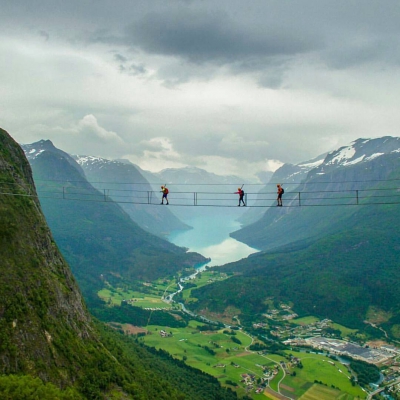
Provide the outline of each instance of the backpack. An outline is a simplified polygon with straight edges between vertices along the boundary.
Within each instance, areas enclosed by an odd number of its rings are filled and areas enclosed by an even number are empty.
[[[169,192],[168,188],[164,188],[164,194],[168,194]]]
[[[284,190],[281,186],[281,194],[284,194]]]
[[[242,196],[244,196],[244,192],[245,193],[243,189],[241,189],[240,194]]]

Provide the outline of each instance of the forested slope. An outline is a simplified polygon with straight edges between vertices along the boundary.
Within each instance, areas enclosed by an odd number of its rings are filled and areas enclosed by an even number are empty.
[[[138,226],[121,207],[91,185],[86,179],[79,165],[71,157],[51,147],[50,150],[43,151],[30,161],[44,214],[60,250],[68,262],[86,298],[91,298],[104,284],[104,280],[111,283],[153,280],[159,277],[173,276],[178,271],[204,261],[204,257],[195,253],[187,253],[186,249],[178,247],[159,237],[153,235]],[[52,184],[49,190],[49,180]]]
[[[398,182],[393,178],[400,167],[400,161],[399,152],[400,142],[399,138],[389,137],[367,140],[359,139],[347,147],[343,147],[329,153],[322,163],[308,171],[306,176],[302,176],[302,183],[297,180],[297,184],[289,183],[299,177],[299,169],[285,165],[276,171],[270,181],[284,183],[285,191],[282,208],[273,207],[268,209],[260,220],[244,227],[240,230],[232,233],[231,236],[253,247],[263,250],[270,250],[284,245],[303,240],[316,240],[329,234],[333,234],[347,228],[348,224],[357,223],[357,203],[361,204],[365,203],[394,202],[398,193]],[[385,183],[379,186],[379,192],[374,193],[379,182]],[[334,207],[335,203],[342,205]]]
[[[230,306],[236,307],[251,320],[267,310],[266,301],[272,297],[277,305],[281,301],[294,302],[294,310],[301,315],[314,315],[324,318],[330,318],[347,326],[363,329],[368,311],[372,306],[385,311],[391,318],[385,323],[391,333],[396,336],[400,303],[400,295],[398,289],[400,282],[399,270],[400,266],[400,238],[398,234],[400,221],[400,205],[371,205],[357,207],[346,226],[334,233],[315,240],[310,239],[292,243],[270,252],[258,254],[241,261],[227,265],[222,269],[239,274],[225,281],[194,290],[191,294],[200,300],[191,307],[200,310],[208,309],[214,311],[221,312]]]
[[[145,400],[162,399],[186,399],[205,400],[211,398],[226,400],[235,399],[237,394],[222,388],[215,379],[164,354],[138,345],[131,338],[122,336],[104,325],[94,322],[87,310],[79,289],[49,230],[38,201],[30,167],[21,149],[4,130],[0,130],[0,359],[0,398],[49,399],[141,399]]]

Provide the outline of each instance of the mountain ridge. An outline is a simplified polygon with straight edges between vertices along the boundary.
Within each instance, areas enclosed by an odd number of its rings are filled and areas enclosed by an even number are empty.
[[[74,364],[64,349],[73,345],[82,353],[78,360],[88,356],[84,343],[85,339],[97,344],[97,339],[92,326],[90,317],[75,281],[66,263],[59,253],[42,213],[40,204],[35,196],[35,189],[30,167],[20,148],[5,131],[0,130],[1,155],[0,160],[1,181],[11,193],[1,196],[0,208],[2,227],[0,231],[2,260],[0,272],[1,276],[0,306],[1,344],[1,368],[3,373],[36,371],[37,375],[43,379],[61,384],[70,384],[77,378],[71,368]],[[30,227],[22,231],[19,226]]]
[[[32,163],[36,163],[38,158],[45,156],[46,152],[54,153],[59,157],[65,159],[73,168],[78,170],[82,176],[82,179],[90,181],[93,187],[107,194],[108,197],[119,203],[120,207],[124,209],[133,221],[150,233],[163,237],[169,234],[171,230],[186,230],[191,228],[179,220],[168,209],[154,208],[150,208],[138,203],[145,203],[147,199],[147,192],[152,190],[150,185],[133,164],[129,163],[122,163],[119,161],[108,160],[100,157],[71,155],[55,147],[51,141],[47,140],[42,140],[34,143],[21,145],[27,157]],[[57,176],[55,171],[53,171],[53,179],[67,179],[62,176]],[[137,198],[137,193],[144,193],[141,198]]]
[[[146,231],[136,224],[120,206],[112,201],[104,201],[104,193],[100,192],[89,183],[75,160],[56,150],[57,151],[41,151],[36,157],[32,157],[30,161],[42,208],[55,239],[61,251],[68,262],[84,294],[86,301],[97,298],[96,292],[104,286],[104,279],[115,284],[140,280],[152,280],[160,277],[173,275],[182,269],[207,261],[204,257],[195,253],[187,253],[186,249],[174,245],[165,240]],[[52,181],[52,195],[49,197],[47,182]]]
[[[43,215],[36,191],[31,168],[22,150],[6,131],[0,129],[0,218],[0,345],[0,369],[1,373],[0,398],[51,399],[106,399],[181,400],[185,398],[203,400],[214,396],[222,400],[233,400],[237,398],[236,393],[221,387],[216,378],[188,366],[161,351],[140,346],[131,338],[120,334],[95,320],[90,316],[74,277],[61,254]],[[57,166],[59,161],[68,162],[58,155],[50,154],[51,166]],[[80,175],[79,170],[70,166],[76,175]],[[83,182],[86,189],[91,186]]]
[[[374,139],[360,139],[327,154],[323,162],[307,171],[301,182],[291,183],[294,169],[289,165],[285,165],[275,172],[270,183],[281,182],[285,187],[285,193],[283,197],[284,207],[278,212],[274,207],[268,208],[260,219],[231,234],[232,237],[254,247],[264,250],[269,250],[282,245],[313,237],[320,237],[327,233],[333,233],[351,217],[355,210],[353,206],[364,201],[361,196],[369,196],[379,181],[387,179],[390,174],[398,169],[400,164],[399,152],[400,138],[388,137]],[[393,196],[396,192],[387,190],[387,195]],[[342,207],[333,207],[338,203],[342,203]],[[384,148],[387,153],[382,153]],[[327,205],[332,207],[322,207]]]
[[[389,339],[398,340],[400,299],[397,288],[400,284],[400,278],[398,274],[400,246],[398,235],[400,224],[400,208],[398,199],[400,172],[399,138],[384,137],[377,139],[360,139],[327,154],[323,163],[310,170],[302,183],[284,193],[284,205],[298,202],[296,197],[289,199],[291,192],[305,192],[310,184],[313,198],[309,199],[311,207],[273,207],[267,210],[262,219],[231,235],[243,241],[260,247],[263,251],[248,258],[222,267],[225,272],[235,274],[234,278],[191,291],[198,302],[190,305],[197,311],[223,313],[231,308],[235,309],[241,321],[261,320],[268,309],[268,299],[273,299],[274,304],[291,303],[295,312],[302,316],[309,315],[331,319],[343,325],[357,329],[368,337],[379,338],[385,333],[365,324],[372,306],[387,317],[375,325],[385,328]],[[353,194],[349,197],[337,199],[326,193],[338,193],[342,196],[342,191]],[[320,206],[329,200],[328,207]]]

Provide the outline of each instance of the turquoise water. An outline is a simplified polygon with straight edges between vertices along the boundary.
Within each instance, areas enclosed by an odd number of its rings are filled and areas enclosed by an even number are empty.
[[[188,248],[191,251],[197,252],[212,260],[206,265],[211,266],[221,265],[242,259],[258,251],[230,237],[229,233],[239,229],[240,225],[235,219],[232,213],[222,213],[218,215],[199,215],[183,221],[194,228],[188,231],[172,233],[167,239],[173,243],[179,246]]]

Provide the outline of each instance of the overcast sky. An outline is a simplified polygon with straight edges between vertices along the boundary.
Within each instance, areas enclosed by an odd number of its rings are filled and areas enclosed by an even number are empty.
[[[297,1],[239,0],[0,0],[0,127],[6,130],[20,143],[30,143],[42,139],[51,139],[56,147],[73,154],[95,155],[111,159],[126,158],[147,170],[156,171],[169,167],[196,166],[218,174],[236,174],[248,178],[260,171],[274,170],[284,162],[299,163],[358,139],[400,134],[400,2],[396,0],[330,0]]]

